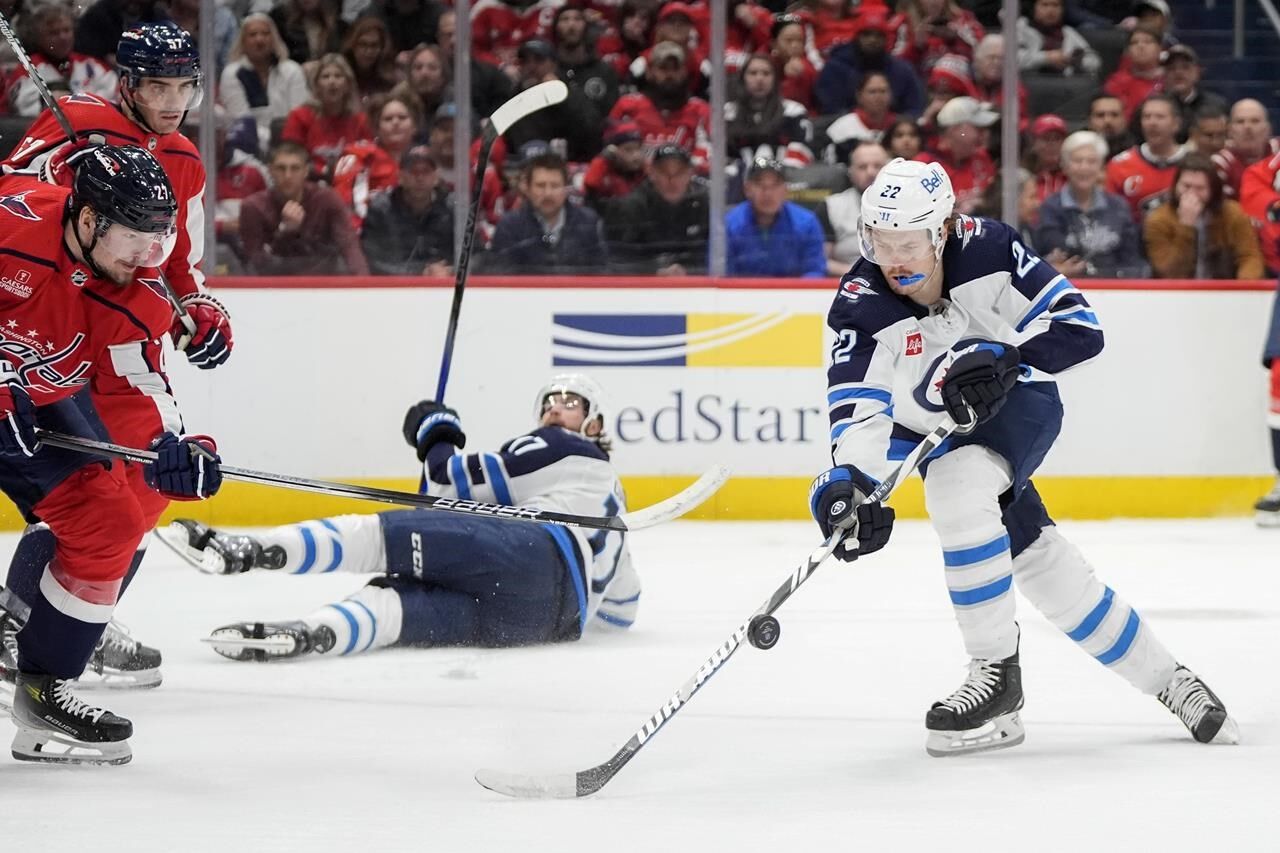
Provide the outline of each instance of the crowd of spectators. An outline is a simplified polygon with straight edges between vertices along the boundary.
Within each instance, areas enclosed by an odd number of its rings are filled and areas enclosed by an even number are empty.
[[[1280,270],[1280,148],[1263,105],[1249,98],[1232,103],[1201,85],[1203,67],[1193,44],[1181,43],[1166,0],[1022,0],[1014,46],[1004,44],[997,1],[965,0],[728,0],[726,53],[710,55],[710,3],[669,0],[477,0],[470,5],[469,93],[472,127],[459,127],[454,80],[456,13],[443,0],[218,0],[213,17],[216,66],[205,69],[205,85],[217,102],[217,230],[228,269],[259,274],[450,274],[459,184],[472,179],[482,125],[497,106],[524,88],[559,78],[570,87],[566,101],[515,124],[497,144],[479,186],[478,270],[495,273],[602,272],[673,275],[704,273],[708,267],[711,152],[725,154],[727,271],[736,276],[837,276],[858,259],[860,194],[893,156],[938,162],[951,174],[960,213],[1000,215],[1000,162],[1018,159],[1021,230],[1030,246],[1070,276],[1255,277]],[[135,21],[168,18],[195,33],[201,24],[199,0],[0,1],[42,75],[56,92],[116,98],[112,53],[120,32]],[[1092,96],[1086,112],[1031,114],[1027,89],[1054,79]],[[1005,50],[1017,51],[1020,150],[999,150]],[[40,112],[39,92],[10,54],[0,54],[6,72],[2,102],[18,118]],[[712,139],[709,85],[718,72],[727,83],[723,139]],[[472,162],[455,162],[454,134],[470,131]]]

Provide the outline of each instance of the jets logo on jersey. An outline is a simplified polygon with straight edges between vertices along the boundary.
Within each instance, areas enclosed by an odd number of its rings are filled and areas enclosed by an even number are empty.
[[[36,214],[25,200],[32,190],[27,190],[20,193],[12,195],[0,196],[0,207],[15,216],[30,221],[41,221],[41,217]]]
[[[876,295],[875,290],[870,287],[870,283],[864,278],[859,277],[848,280],[842,284],[839,293],[843,297],[853,301],[865,295],[870,296]]]

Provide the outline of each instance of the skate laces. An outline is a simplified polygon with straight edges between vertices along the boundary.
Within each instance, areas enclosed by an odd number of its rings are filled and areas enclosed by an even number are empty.
[[[99,648],[104,649],[109,648],[113,650],[122,652],[127,655],[134,655],[138,650],[140,643],[131,636],[128,628],[121,623],[113,619],[108,625],[103,635]]]
[[[73,716],[90,719],[96,724],[106,712],[105,709],[93,707],[80,699],[69,689],[69,680],[55,679],[53,690],[53,697],[56,704],[67,713]]]
[[[1159,699],[1193,731],[1207,712],[1215,707],[1215,703],[1199,678],[1189,671],[1181,671],[1175,674],[1169,686],[1159,694]]]
[[[994,693],[994,687],[999,683],[1001,675],[998,661],[975,659],[970,661],[968,678],[956,691],[938,704],[960,713],[964,713],[990,698]]]

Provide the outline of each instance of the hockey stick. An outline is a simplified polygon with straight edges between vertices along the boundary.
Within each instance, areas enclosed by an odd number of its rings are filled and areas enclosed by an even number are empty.
[[[79,136],[58,104],[47,84],[30,59],[20,41],[13,31],[6,17],[0,12],[0,33],[14,53],[20,64],[30,77],[40,96],[42,102],[50,111],[61,128],[71,142],[75,143],[79,141]],[[166,299],[170,304],[179,320],[187,330],[189,338],[196,334],[197,328],[194,321],[181,305],[175,293],[165,277],[160,275],[159,280]]]
[[[477,515],[511,521],[532,521],[569,527],[626,532],[652,526],[680,515],[709,498],[728,479],[729,471],[723,466],[715,466],[681,492],[637,513],[608,517],[587,516],[532,508],[432,496],[336,482],[324,481],[222,465],[221,471],[225,479],[269,485],[322,494],[470,515]],[[37,429],[38,440],[51,446],[138,463],[154,461],[157,457],[156,452]]]
[[[450,368],[463,296],[469,271],[470,260],[474,244],[484,176],[493,144],[513,125],[530,114],[564,101],[569,93],[566,84],[558,79],[541,83],[517,94],[496,109],[484,131],[475,174],[473,194],[470,205],[457,269],[451,310],[443,352],[435,400],[443,403]]]
[[[763,648],[771,648],[778,638],[778,625],[773,619],[770,637],[762,638],[757,634],[761,620],[772,620],[772,615],[834,552],[836,548],[850,533],[846,528],[836,531],[807,557],[759,608],[728,637],[697,670],[631,737],[613,756],[603,763],[582,771],[534,776],[482,769],[475,773],[475,780],[486,788],[511,797],[529,799],[564,799],[590,796],[605,786],[639,751],[701,688],[728,660],[746,640]],[[924,439],[864,502],[871,503],[884,500],[894,492],[920,464],[956,430],[956,424],[948,417]]]

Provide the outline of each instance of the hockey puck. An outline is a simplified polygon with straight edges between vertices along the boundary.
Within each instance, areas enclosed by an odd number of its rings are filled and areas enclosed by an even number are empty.
[[[748,640],[753,647],[763,650],[768,650],[774,647],[780,638],[780,623],[773,615],[759,614],[751,619],[748,628]]]

